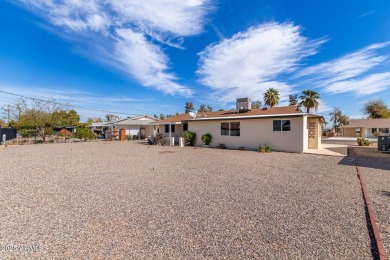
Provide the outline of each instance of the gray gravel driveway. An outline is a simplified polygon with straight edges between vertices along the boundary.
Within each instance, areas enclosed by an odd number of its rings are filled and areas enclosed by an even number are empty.
[[[340,164],[340,158],[301,154],[279,153],[262,154],[254,152],[210,149],[149,146],[131,142],[104,142],[18,146],[0,150],[0,207],[0,257],[55,258],[80,258],[175,259],[179,258],[194,259],[214,258],[223,259],[255,258],[270,259],[373,259],[361,191],[354,167]]]

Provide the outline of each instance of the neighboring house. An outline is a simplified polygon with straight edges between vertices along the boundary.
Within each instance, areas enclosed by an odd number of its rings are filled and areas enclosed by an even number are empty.
[[[348,125],[345,125],[341,127],[342,129],[342,133],[343,137],[358,137],[373,138],[375,137],[374,133],[380,133],[386,135],[390,134],[390,119],[350,119]]]
[[[128,117],[128,118],[116,121],[117,122],[112,123],[113,127],[118,130],[123,128],[126,129],[126,135],[136,136],[142,139],[143,139],[148,136],[154,136],[157,131],[157,127],[153,125],[150,124],[159,120],[157,119],[146,115],[144,116]]]
[[[94,132],[103,134],[104,133],[115,133],[122,129],[126,129],[126,135],[134,136],[139,139],[142,139],[148,136],[154,136],[157,131],[157,126],[150,124],[158,121],[157,119],[146,115],[144,116],[140,116],[130,117],[113,122],[97,123],[92,123],[91,127]],[[108,139],[109,137],[106,135]]]
[[[111,127],[108,123],[101,122],[97,123],[93,122],[89,127],[94,133],[99,135],[103,135],[105,131]]]
[[[240,147],[247,149],[258,149],[259,145],[270,145],[272,150],[292,152],[303,152],[308,149],[318,149],[321,144],[321,125],[325,122],[322,116],[305,113],[297,110],[296,106],[279,107],[275,107],[267,109],[250,109],[250,101],[246,109],[241,109],[237,103],[238,110],[198,113],[195,118],[187,114],[183,114],[155,122],[160,126],[159,131],[167,137],[175,137],[175,141],[178,142],[178,137],[183,136],[183,131],[188,130],[196,133],[197,137],[197,144],[201,144],[201,136],[209,132],[212,136],[212,147],[222,143],[228,148],[236,149]]]

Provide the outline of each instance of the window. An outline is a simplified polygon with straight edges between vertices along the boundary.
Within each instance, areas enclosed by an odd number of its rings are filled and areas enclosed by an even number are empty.
[[[240,136],[240,122],[231,122],[230,125],[230,135],[233,136]]]
[[[229,123],[223,122],[221,124],[221,135],[227,135],[228,137],[229,133]]]
[[[290,120],[281,120],[282,122],[282,131],[290,131],[291,129]]]
[[[389,133],[389,129],[387,128],[379,128],[379,132],[383,133],[387,133],[385,134]]]
[[[183,126],[183,131],[187,131],[188,129],[188,123],[184,123]]]
[[[221,125],[221,135],[230,136],[240,136],[240,122],[222,122]]]
[[[169,125],[165,125],[165,133],[169,133]],[[171,133],[174,133],[175,131],[175,125],[171,125]]]
[[[291,124],[290,120],[273,120],[273,131],[283,131],[281,132],[287,131],[291,131]]]
[[[273,123],[273,131],[281,131],[281,120],[274,120]]]

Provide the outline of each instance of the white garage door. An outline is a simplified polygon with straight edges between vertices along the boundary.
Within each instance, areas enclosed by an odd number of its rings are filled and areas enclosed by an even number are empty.
[[[139,133],[139,126],[133,126],[126,129],[126,135],[138,135]]]

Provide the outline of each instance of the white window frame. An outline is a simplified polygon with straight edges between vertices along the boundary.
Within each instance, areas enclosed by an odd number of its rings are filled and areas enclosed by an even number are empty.
[[[224,122],[219,122],[221,123],[220,128],[220,135],[223,136],[240,137],[241,135],[241,121],[222,121]],[[239,135],[231,135],[231,124],[234,123],[239,123]],[[228,129],[228,133],[227,135],[223,135],[222,132],[222,123],[224,123],[228,124],[229,128]]]
[[[291,132],[291,119],[273,119],[272,124],[273,132]],[[290,130],[283,130],[283,126],[282,121],[289,121],[290,123]],[[274,121],[280,121],[280,130],[274,130]]]

